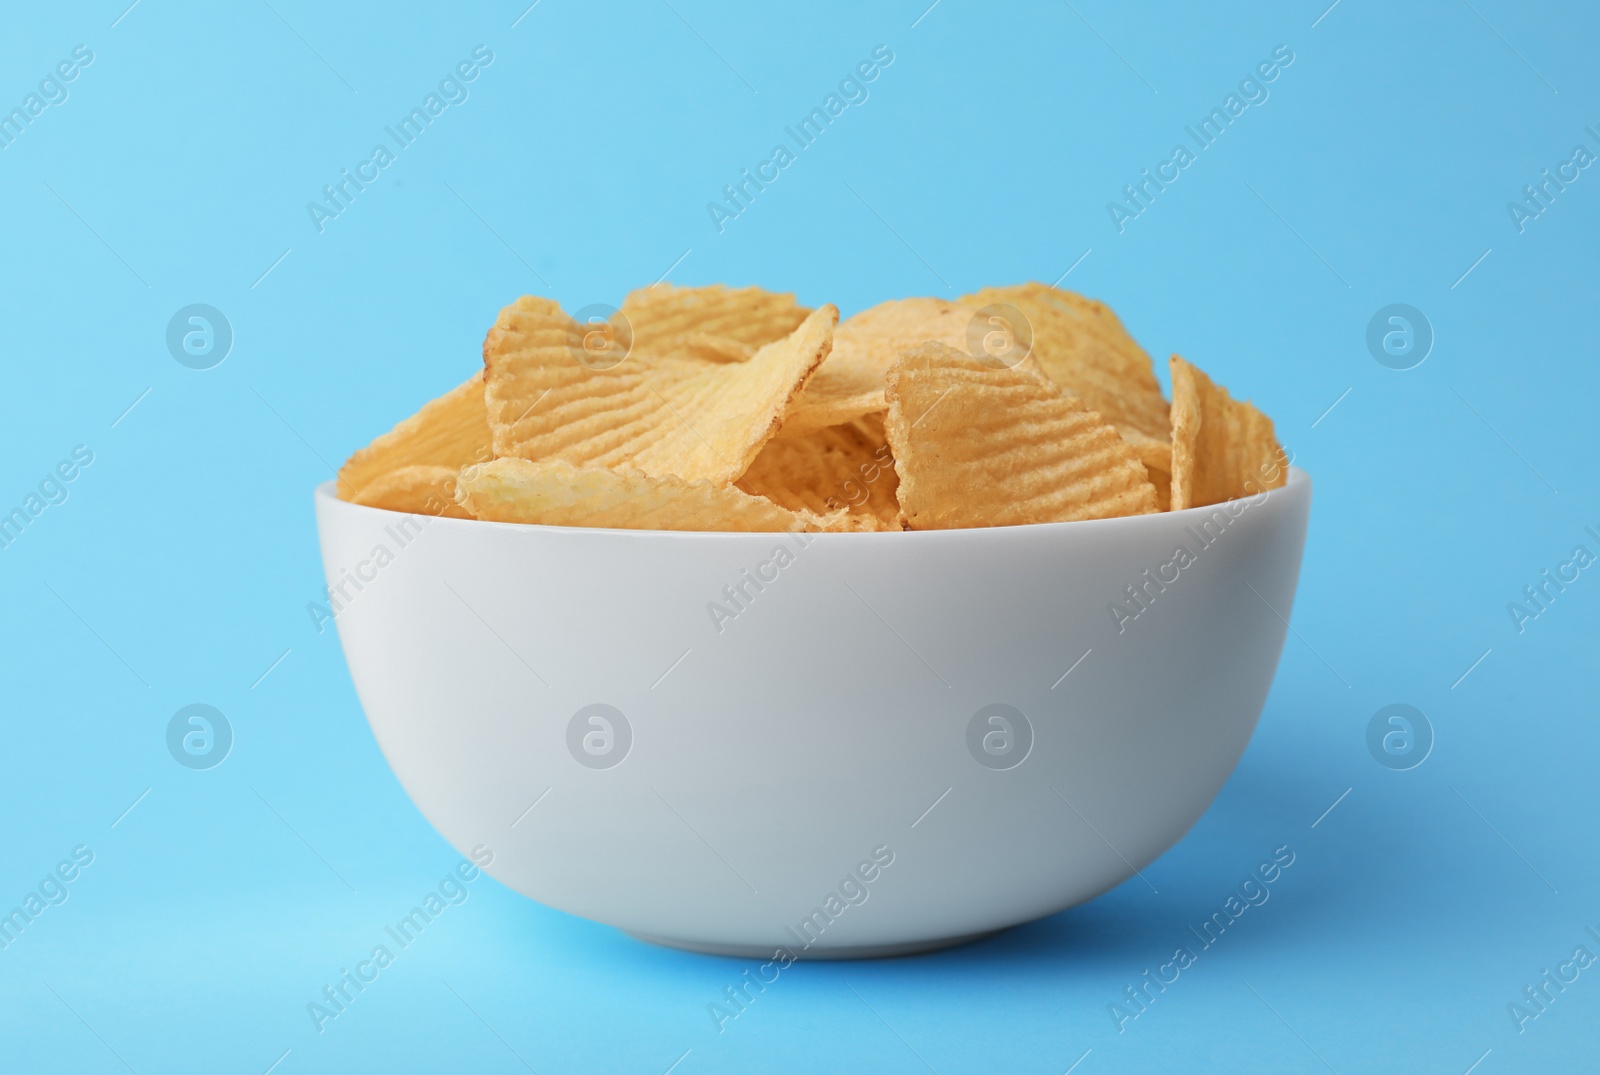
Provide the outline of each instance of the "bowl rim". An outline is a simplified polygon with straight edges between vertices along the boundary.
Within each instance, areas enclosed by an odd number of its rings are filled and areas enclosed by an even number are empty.
[[[1284,484],[1278,488],[1222,502],[1172,511],[1099,519],[975,527],[901,531],[713,531],[588,527],[496,521],[397,511],[345,501],[335,495],[336,478],[321,482],[314,489],[314,502],[319,509],[325,501],[331,509],[396,516],[423,517],[445,524],[447,531],[460,527],[476,530],[487,527],[524,534],[607,535],[612,540],[676,539],[746,540],[803,532],[811,541],[822,540],[830,542],[888,540],[900,541],[979,540],[958,535],[1061,533],[1064,527],[1087,533],[1091,527],[1103,532],[1116,528],[1130,528],[1153,525],[1150,521],[1205,517],[1231,503],[1251,505],[1311,492],[1312,479],[1304,469],[1291,464]]]

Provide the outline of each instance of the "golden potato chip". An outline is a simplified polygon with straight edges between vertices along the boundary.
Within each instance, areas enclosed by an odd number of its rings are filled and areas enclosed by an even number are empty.
[[[732,289],[719,285],[704,287],[680,287],[663,283],[631,292],[619,308],[632,330],[633,346],[637,352],[662,355],[687,352],[709,358],[736,355],[742,361],[764,345],[787,336],[802,323],[810,311],[796,303],[794,295],[769,292],[755,287]]]
[[[904,520],[911,529],[954,528],[1079,520],[1150,513],[1156,510],[1156,494],[1143,466],[1106,420],[1026,363],[1012,369],[993,369],[943,344],[931,343],[900,355],[888,373],[886,432],[899,476],[898,498]]]
[[[819,515],[843,509],[871,520],[871,527],[898,530],[897,476],[884,432],[882,415],[873,414],[845,424],[827,427],[798,436],[779,436],[766,444],[738,484],[741,488],[792,510],[806,510]]]
[[[689,333],[673,339],[671,353],[684,357],[714,362],[741,362],[747,360],[758,348],[741,343],[736,339],[699,333]]]
[[[1171,510],[1171,476],[1168,471],[1146,466],[1147,476],[1153,486],[1156,497],[1156,512],[1164,512]]]
[[[526,296],[504,309],[484,343],[489,421],[496,456],[641,470],[647,474],[728,484],[738,479],[778,428],[789,405],[829,350],[838,310],[828,304],[808,315],[792,333],[764,346],[745,362],[715,362],[678,355],[662,357],[645,350],[617,361],[615,351],[574,342],[597,331],[594,326],[578,326],[553,302]]]
[[[1286,459],[1276,439],[1272,421],[1247,401],[1236,401],[1201,370],[1174,354],[1170,360],[1173,388],[1172,425],[1171,508],[1175,510],[1217,503],[1281,487],[1286,480]]]
[[[1125,330],[1116,315],[1103,303],[1040,283],[985,289],[958,300],[967,307],[1012,306],[1027,318],[1032,338],[1030,356],[1049,378],[1117,428],[1147,464],[1168,452],[1169,410],[1156,379],[1150,357]]]
[[[410,513],[463,518],[472,517],[455,500],[455,490],[458,471],[456,467],[435,465],[407,465],[381,475],[366,485],[351,500],[357,504]]]
[[[1124,428],[1119,431],[1126,443],[1132,434],[1135,438],[1128,446],[1130,453],[1145,465],[1147,476],[1155,489],[1157,498],[1157,511],[1170,511],[1170,497],[1172,453],[1170,443],[1143,437]]]
[[[490,434],[485,403],[483,371],[478,372],[456,388],[424,405],[419,411],[353,454],[338,472],[337,491],[340,498],[356,501],[365,487],[383,475],[406,466],[435,465],[457,470],[466,464],[490,459]]]
[[[1147,469],[1164,473],[1170,473],[1171,465],[1171,447],[1169,441],[1150,438],[1121,426],[1119,430],[1133,455],[1146,465]]]
[[[554,525],[652,530],[791,531],[847,528],[843,510],[822,518],[808,511],[792,512],[764,498],[702,480],[687,482],[675,477],[582,466],[559,460],[536,462],[511,457],[463,469],[457,484],[462,505],[477,518],[494,521]]]
[[[900,352],[935,339],[958,349],[963,348],[973,311],[937,298],[911,298],[884,302],[841,321],[835,332],[833,350],[792,406],[779,436],[799,436],[886,409],[884,390],[888,368]]]

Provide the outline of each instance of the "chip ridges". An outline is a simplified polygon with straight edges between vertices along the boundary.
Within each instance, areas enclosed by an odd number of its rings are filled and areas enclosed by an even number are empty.
[[[561,525],[658,529],[859,531],[974,527],[1107,518],[1210,504],[1275,489],[1286,482],[1288,463],[1267,417],[1176,356],[1171,357],[1173,404],[1163,398],[1148,357],[1105,304],[1038,283],[978,291],[954,301],[926,297],[885,301],[841,323],[833,305],[806,311],[792,296],[753,288],[652,286],[628,294],[621,307],[585,306],[581,322],[548,298],[522,297],[503,309],[483,341],[484,369],[352,455],[338,473],[338,496],[365,506],[402,511]]]
[[[884,390],[887,371],[898,353],[934,339],[958,348],[963,345],[973,311],[943,299],[920,297],[886,301],[841,321],[836,331],[832,352],[796,401],[779,436],[800,436],[887,409]]]
[[[483,372],[479,371],[458,387],[432,401],[350,456],[337,475],[336,494],[346,500],[356,500],[367,486],[387,473],[406,466],[433,465],[457,469],[472,462],[486,461],[490,456],[491,437],[485,404]]]
[[[653,476],[639,471],[579,466],[560,460],[539,462],[508,457],[465,469],[458,479],[459,502],[477,518],[492,521],[587,527],[663,530],[725,530],[754,532],[847,529],[843,511],[825,517],[809,512],[792,512],[764,498],[702,480],[687,482],[677,478]]]
[[[829,304],[812,311],[791,333],[760,348],[745,362],[716,361],[681,355],[636,354],[612,368],[592,369],[581,363],[568,346],[568,316],[549,300],[524,298],[506,308],[484,342],[488,411],[495,455],[608,467],[633,467],[650,474],[729,484],[737,479],[780,426],[786,410],[829,351],[838,311]]]
[[[619,309],[632,329],[634,347],[641,353],[668,355],[675,353],[728,355],[741,352],[744,358],[766,344],[787,336],[804,321],[810,310],[797,304],[793,293],[775,293],[756,287],[734,289],[721,285],[686,287],[662,283],[630,292]]]
[[[1280,487],[1285,483],[1287,462],[1270,418],[1247,401],[1236,401],[1202,371],[1175,354],[1169,359],[1173,385],[1172,426],[1171,510],[1214,504]]]
[[[900,480],[898,495],[905,523],[911,530],[1080,520],[1149,513],[1156,510],[1156,494],[1143,466],[1106,420],[1025,363],[1014,369],[992,369],[947,346],[933,342],[899,356],[888,375],[886,432]]]
[[[352,501],[362,505],[409,513],[466,518],[472,517],[454,500],[458,470],[455,466],[432,465],[408,465],[386,472],[362,488]]]
[[[963,305],[978,308],[993,304],[1012,305],[1029,319],[1033,336],[1031,356],[1045,375],[1123,432],[1125,438],[1145,455],[1141,441],[1161,446],[1150,450],[1153,455],[1164,454],[1169,432],[1169,414],[1149,354],[1129,335],[1114,312],[1102,302],[1044,284],[1033,282],[1019,285],[984,289],[959,299]]]
[[[798,436],[779,436],[765,446],[739,483],[741,488],[794,510],[807,510],[820,515],[845,508],[862,529],[898,529],[899,506],[896,497],[898,478],[886,439],[882,415],[874,414],[844,424],[827,427]]]

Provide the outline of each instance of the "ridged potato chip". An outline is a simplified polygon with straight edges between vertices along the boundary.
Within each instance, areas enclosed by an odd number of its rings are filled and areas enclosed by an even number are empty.
[[[897,476],[884,431],[883,416],[875,414],[844,424],[827,427],[798,436],[781,436],[767,443],[738,484],[741,488],[792,510],[824,514],[846,508],[865,528],[898,529]]]
[[[580,322],[549,300],[525,296],[503,310],[483,343],[485,370],[352,455],[338,474],[341,498],[390,510],[564,525],[654,529],[859,531],[974,527],[1103,518],[1206,505],[1283,486],[1288,462],[1266,417],[1177,356],[1172,357],[1173,404],[1163,398],[1148,356],[1105,305],[1070,292],[1031,283],[974,292],[955,301],[917,297],[881,303],[840,323],[833,305],[807,312],[792,296],[753,288],[652,286],[629,293],[621,308],[587,307]]]
[[[1145,465],[1147,476],[1156,490],[1158,511],[1168,511],[1170,506],[1172,451],[1170,442],[1146,437],[1124,427],[1119,430],[1131,454]]]
[[[458,471],[456,467],[436,465],[407,465],[387,472],[365,485],[352,501],[358,504],[407,513],[464,518],[472,517],[454,499]]]
[[[631,327],[634,348],[641,354],[678,354],[720,360],[749,358],[760,347],[791,334],[811,311],[797,304],[793,294],[775,293],[754,287],[731,289],[721,285],[705,287],[683,287],[662,283],[630,292],[619,309]]]
[[[758,349],[742,343],[736,339],[699,333],[690,333],[672,338],[670,353],[682,357],[713,362],[744,362]]]
[[[1156,511],[1161,512],[1171,510],[1171,474],[1166,470],[1146,466],[1146,473],[1155,491],[1156,499]]]
[[[489,459],[491,438],[484,395],[484,378],[481,370],[456,388],[424,405],[419,411],[353,454],[339,471],[336,485],[338,497],[355,501],[369,484],[391,471],[410,466],[434,465],[456,470],[470,463]]]
[[[1272,420],[1247,401],[1237,401],[1199,369],[1175,354],[1170,360],[1173,389],[1172,426],[1171,510],[1204,506],[1281,487],[1287,479],[1286,460],[1275,435]]]
[[[832,352],[798,398],[787,417],[779,436],[800,436],[886,409],[884,390],[888,369],[899,353],[925,342],[937,340],[962,349],[973,311],[937,298],[909,298],[881,303],[840,322],[835,332]]]
[[[828,304],[811,313],[791,333],[762,347],[745,362],[716,362],[690,357],[653,355],[648,348],[613,363],[611,351],[574,345],[575,335],[595,330],[580,328],[554,302],[526,296],[503,310],[484,343],[489,421],[495,456],[564,461],[588,466],[637,469],[648,474],[727,485],[738,479],[779,427],[789,406],[829,351],[838,310]]]
[[[532,462],[524,459],[505,458],[465,469],[458,479],[458,495],[463,506],[479,519],[504,522],[624,529],[711,531],[786,531],[847,529],[843,510],[824,517],[808,512],[787,510],[764,498],[702,480],[687,482],[674,477],[652,476],[639,471],[577,466],[565,461]]]
[[[1131,453],[1114,426],[1026,363],[1012,369],[993,369],[945,345],[933,342],[901,355],[888,372],[886,432],[899,477],[898,498],[906,525],[912,529],[956,528],[1081,520],[1150,513],[1157,509],[1156,493],[1141,462]]]
[[[1119,430],[1147,465],[1165,467],[1161,460],[1168,452],[1169,410],[1155,375],[1151,358],[1126,331],[1117,317],[1104,303],[1039,283],[985,289],[958,300],[971,308],[999,305],[1013,306],[1029,320],[1032,337],[1031,356],[1043,373]]]

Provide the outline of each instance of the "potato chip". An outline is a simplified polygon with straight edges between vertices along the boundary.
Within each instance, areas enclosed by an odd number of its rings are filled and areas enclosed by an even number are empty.
[[[912,529],[955,528],[1093,519],[1155,512],[1156,494],[1143,466],[1105,419],[1025,363],[1011,369],[993,369],[943,344],[930,343],[899,356],[888,373],[886,432],[899,476],[898,498],[906,524]]]
[[[1150,357],[1128,334],[1115,314],[1103,303],[1037,282],[1014,286],[985,289],[958,300],[967,307],[1012,306],[1028,319],[1032,337],[1031,356],[1045,375],[1121,431],[1127,440],[1148,464],[1153,456],[1166,455],[1169,433],[1169,410],[1156,378]]]
[[[702,480],[687,482],[675,477],[652,476],[639,471],[578,466],[562,460],[535,462],[522,459],[504,458],[464,469],[457,484],[462,505],[477,518],[494,521],[553,525],[651,530],[728,531],[786,531],[847,529],[843,510],[824,517],[806,511],[792,512],[764,498]]]
[[[436,465],[408,465],[386,472],[364,486],[352,501],[358,504],[408,513],[465,518],[471,517],[455,500],[455,490],[458,471],[456,467]]]
[[[866,518],[861,525],[884,529],[898,529],[897,477],[885,435],[882,416],[875,414],[844,424],[827,427],[798,436],[781,436],[767,443],[738,484],[741,488],[792,510],[823,514],[843,509]]]
[[[1272,420],[1247,401],[1236,401],[1203,372],[1175,354],[1169,359],[1173,385],[1172,430],[1171,510],[1208,505],[1281,487],[1286,480],[1286,459],[1276,439]]]
[[[1158,511],[1170,511],[1170,496],[1172,455],[1170,443],[1143,437],[1124,428],[1119,430],[1125,442],[1129,441],[1130,435],[1134,437],[1133,443],[1128,443],[1128,451],[1145,465],[1148,478],[1156,490]]]
[[[751,357],[757,348],[742,343],[735,339],[696,332],[673,338],[670,353],[683,357],[713,362],[742,362]]]
[[[886,409],[884,391],[887,372],[898,353],[934,339],[962,349],[973,313],[957,304],[934,298],[912,298],[881,303],[841,322],[836,330],[832,352],[791,408],[779,436],[799,436]]]
[[[387,473],[407,466],[436,465],[456,470],[470,463],[490,459],[490,434],[485,403],[483,375],[481,371],[456,388],[424,405],[419,411],[353,454],[338,472],[337,494],[345,500],[357,500],[366,486]]]
[[[1147,476],[1155,490],[1157,512],[1165,512],[1171,510],[1171,476],[1168,471],[1146,466]]]
[[[639,354],[683,354],[725,361],[734,355],[744,360],[762,346],[791,334],[811,311],[798,305],[793,294],[772,293],[756,287],[733,289],[720,285],[690,288],[661,283],[629,293],[620,309],[631,329],[634,347]]]
[[[485,370],[352,455],[338,474],[340,497],[394,511],[469,516],[469,505],[491,519],[584,526],[703,530],[868,530],[955,528],[1115,517],[1215,503],[1283,485],[1288,462],[1266,417],[1173,355],[1173,403],[1164,400],[1148,356],[1105,305],[1070,292],[1031,283],[979,291],[954,301],[917,297],[883,302],[840,323],[833,305],[807,312],[792,296],[753,288],[652,286],[629,293],[620,309],[591,306],[574,318],[552,301],[525,296],[503,310],[483,344]]]
[[[788,407],[829,351],[838,310],[828,304],[808,315],[792,333],[764,346],[745,362],[717,362],[679,355],[660,357],[647,349],[616,362],[614,351],[574,343],[578,337],[597,332],[593,326],[578,327],[554,302],[526,296],[504,309],[484,344],[488,408],[495,455],[637,470],[653,475],[728,484],[738,479],[778,428]]]

